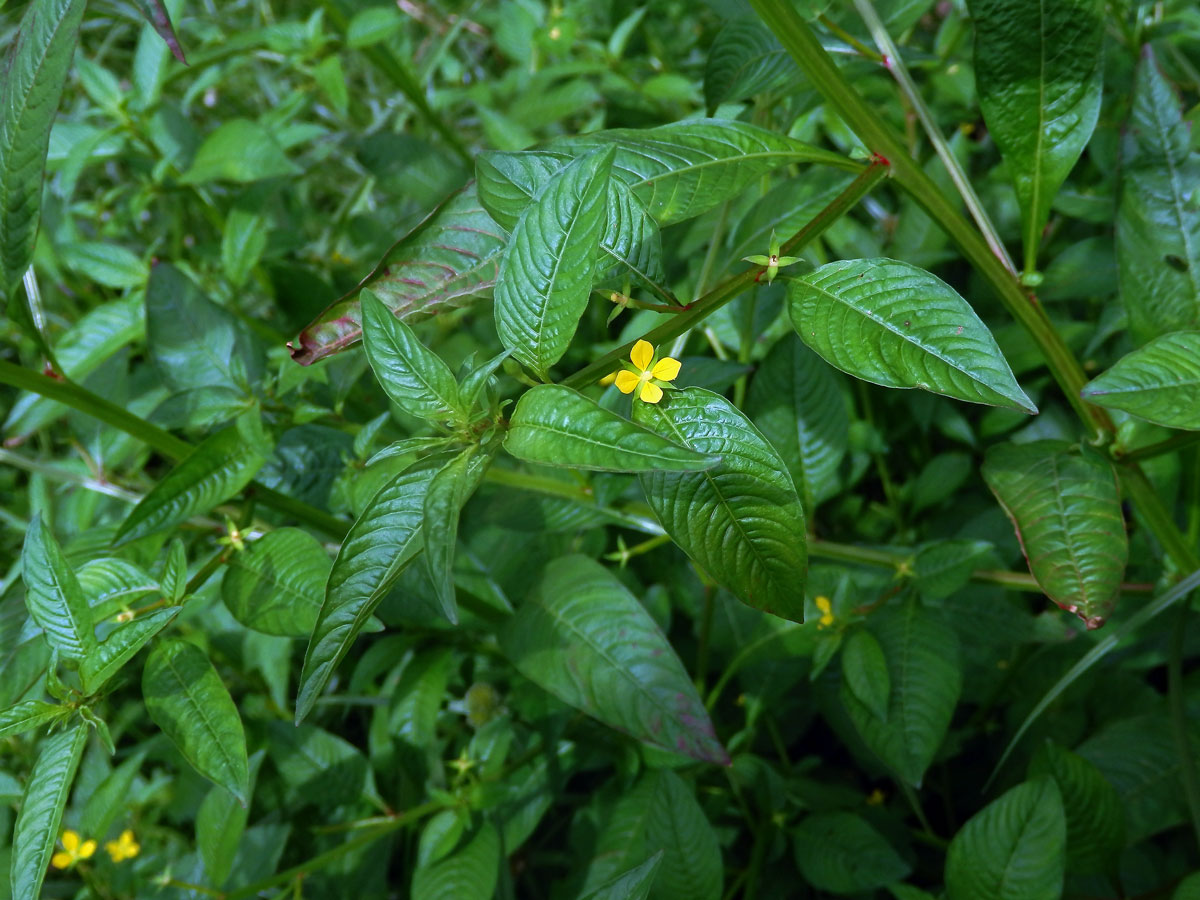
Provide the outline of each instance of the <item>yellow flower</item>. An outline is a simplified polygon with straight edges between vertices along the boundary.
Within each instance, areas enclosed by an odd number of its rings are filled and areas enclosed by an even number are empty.
[[[815,598],[814,602],[821,614],[818,627],[823,628],[834,625],[835,619],[832,610],[832,604],[828,597],[822,595]]]
[[[657,360],[653,346],[645,340],[639,340],[632,349],[630,356],[634,369],[626,369],[615,373],[615,384],[622,393],[629,394],[640,388],[639,398],[646,403],[658,403],[663,397],[663,384],[673,381],[678,375],[681,367],[680,361],[667,357]]]
[[[68,829],[61,834],[60,841],[64,850],[55,853],[52,857],[51,862],[54,867],[60,869],[65,869],[73,866],[76,862],[90,858],[96,850],[96,840],[81,841],[79,834],[72,830]]]
[[[880,789],[876,787],[866,799],[866,804],[874,806],[882,805],[886,799],[885,793]]]
[[[132,830],[126,829],[121,834],[118,840],[106,842],[105,848],[114,862],[118,863],[136,856],[140,850],[140,846],[135,840]]]

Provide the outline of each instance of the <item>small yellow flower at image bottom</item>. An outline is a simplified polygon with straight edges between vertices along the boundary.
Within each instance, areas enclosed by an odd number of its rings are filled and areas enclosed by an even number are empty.
[[[122,832],[117,840],[107,842],[105,848],[114,862],[118,863],[137,856],[140,851],[140,845],[136,842],[132,831],[127,829]]]
[[[640,340],[632,348],[630,359],[633,367],[616,372],[612,377],[617,387],[622,393],[629,394],[639,390],[638,399],[648,403],[658,403],[664,396],[663,387],[676,378],[681,370],[680,362],[670,357],[656,359],[655,349],[648,341]]]
[[[822,595],[815,598],[814,602],[821,614],[818,625],[818,629],[832,626],[835,622],[835,618],[832,611],[832,604],[828,597]]]
[[[72,866],[77,862],[88,859],[94,854],[96,847],[96,841],[90,839],[82,842],[78,832],[68,829],[63,831],[60,840],[63,850],[55,853],[51,859],[51,864],[57,869],[66,869]]]

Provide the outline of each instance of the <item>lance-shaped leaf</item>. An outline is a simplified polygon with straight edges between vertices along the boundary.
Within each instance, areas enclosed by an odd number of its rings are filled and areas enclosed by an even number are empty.
[[[86,742],[88,726],[82,722],[44,740],[25,788],[13,835],[10,880],[13,900],[40,900],[42,884],[52,855],[69,794]]]
[[[888,840],[860,816],[844,811],[824,811],[807,816],[794,831],[795,861],[806,882],[818,890],[837,895],[876,892],[885,885],[901,881],[912,871],[911,865],[900,856]]]
[[[545,379],[550,366],[559,360],[565,352],[585,311],[594,275],[594,258],[605,227],[607,184],[615,150],[609,148],[576,159],[556,174],[518,220],[502,257],[495,293],[495,317],[499,337],[516,359]]]
[[[184,757],[201,775],[224,787],[244,804],[248,795],[248,764],[244,731],[237,707],[205,652],[188,641],[173,639],[159,642],[147,659],[142,678],[143,697],[150,717],[176,746]]]
[[[193,516],[205,513],[236,494],[249,483],[268,458],[271,448],[266,442],[248,438],[245,429],[230,426],[207,438],[176,466],[130,511],[114,539],[114,543],[121,544],[138,539],[181,523]]]
[[[365,349],[368,360],[377,378],[387,394],[401,409],[413,416],[439,421],[464,419],[454,375],[443,360],[422,344],[410,327],[401,322],[370,289],[364,289],[359,296],[362,307]]]
[[[48,643],[63,658],[82,660],[95,650],[96,644],[92,614],[77,578],[67,561],[55,537],[39,513],[35,515],[26,534],[22,555],[22,572],[26,588],[25,601],[31,617],[42,628]]]
[[[1157,338],[1122,358],[1111,368],[1085,386],[1080,394],[1095,405],[1122,410],[1152,422],[1169,427],[1190,430],[1200,430],[1200,331],[1168,333]]]
[[[81,684],[85,694],[96,692],[179,613],[181,607],[175,606],[161,609],[123,624],[116,629],[85,658],[80,667]]]
[[[458,624],[457,607],[453,573],[460,511],[477,488],[491,462],[492,454],[480,456],[473,444],[457,455],[435,474],[430,483],[424,501],[423,534],[426,568],[443,612],[451,623]]]
[[[1053,900],[1062,896],[1065,857],[1066,827],[1061,797],[1053,778],[1041,776],[1014,787],[971,818],[953,839],[947,853],[945,879],[948,895],[958,900]]]
[[[552,561],[524,603],[504,627],[499,637],[504,653],[524,676],[574,707],[608,725],[650,744],[705,761],[725,764],[729,758],[715,737],[710,719],[688,675],[669,642],[642,604],[604,567],[586,557],[574,555]]]
[[[45,724],[67,717],[72,711],[68,705],[51,704],[35,699],[28,699],[0,712],[0,739],[24,733]]]
[[[721,456],[719,464],[703,472],[652,472],[639,475],[646,498],[668,534],[707,574],[749,606],[802,623],[807,562],[805,515],[784,461],[751,422],[725,398],[701,388],[673,391],[660,404],[634,403],[634,420],[706,456]]]
[[[411,900],[490,900],[494,894],[501,861],[501,840],[499,832],[491,822],[486,822],[447,855],[430,861],[427,865],[418,866],[413,874]]]
[[[758,20],[744,19],[730,22],[717,35],[709,51],[704,74],[704,90],[707,109],[711,114],[721,102],[740,100],[794,86],[802,77],[797,65],[772,32]]]
[[[222,583],[222,598],[233,617],[246,627],[265,634],[293,637],[302,637],[310,635],[317,620],[332,562],[318,540],[305,531],[295,528],[281,528],[267,534],[230,557]]]
[[[1023,444],[1001,444],[989,449],[981,474],[1013,523],[1031,572],[1041,588],[1056,604],[1080,617],[1090,629],[1102,626],[1115,601],[1128,557],[1128,544],[1116,478],[1111,465],[1092,451],[1073,452],[1069,444],[1058,441],[1040,441]]]
[[[1022,391],[989,330],[962,297],[937,277],[910,264],[888,259],[834,261],[788,284],[788,297],[791,319],[802,340],[832,365],[862,380],[892,388],[918,388],[962,400],[1036,413],[1036,407]]]
[[[639,472],[667,470],[698,470],[712,467],[718,462],[717,456],[698,452],[605,409],[578,392],[560,385],[540,385],[523,394],[512,415],[504,446],[513,457],[538,464],[600,471]]]
[[[1168,332],[1200,329],[1200,209],[1194,201],[1200,193],[1200,156],[1191,148],[1189,124],[1182,119],[1180,99],[1159,70],[1152,51],[1147,44],[1136,73],[1132,106],[1124,134],[1121,170],[1122,180],[1116,225],[1116,243],[1120,297],[1129,317],[1130,330],[1137,345]]]
[[[397,475],[378,490],[349,531],[332,566],[321,608],[305,654],[296,707],[296,722],[301,721],[310,711],[341,660],[389,589],[421,548],[424,499],[430,482],[446,458],[434,458]]]
[[[162,0],[136,0],[137,5],[147,21],[167,45],[177,60],[187,66],[187,61],[170,18],[169,12]]]
[[[1032,760],[1029,769],[1029,776],[1048,775],[1054,779],[1061,794],[1067,829],[1066,851],[1068,871],[1100,874],[1108,870],[1114,857],[1120,854],[1125,845],[1125,813],[1119,793],[1093,763],[1081,756],[1056,744],[1047,741]]]
[[[969,6],[975,26],[974,60],[981,112],[1013,178],[1020,207],[1027,268],[1035,268],[1038,248],[1054,196],[1077,161],[1095,128],[1101,104],[1104,18],[1102,5],[1094,0],[971,0]]]
[[[490,296],[494,285],[500,253],[507,242],[503,234],[479,202],[472,184],[431,212],[421,223],[398,241],[360,285],[329,306],[301,332],[296,345],[289,344],[293,359],[306,366],[351,346],[361,338],[361,313],[358,295],[362,287],[369,286],[397,317],[407,322],[464,306],[479,298]]]
[[[659,850],[643,863],[628,870],[603,883],[585,895],[581,900],[646,900],[653,885],[665,851]]]

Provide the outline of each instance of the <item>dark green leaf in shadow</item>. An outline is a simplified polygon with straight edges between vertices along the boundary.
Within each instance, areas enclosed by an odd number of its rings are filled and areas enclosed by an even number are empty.
[[[310,635],[317,620],[332,562],[319,541],[306,532],[296,528],[280,528],[247,545],[245,550],[231,554],[222,583],[222,598],[233,617],[248,628],[266,634],[293,637]]]

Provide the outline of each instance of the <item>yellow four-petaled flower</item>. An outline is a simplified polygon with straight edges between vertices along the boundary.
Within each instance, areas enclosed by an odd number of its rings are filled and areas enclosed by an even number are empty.
[[[814,602],[821,614],[818,626],[819,629],[831,626],[835,623],[835,618],[832,611],[832,605],[830,599],[822,595],[815,598]]]
[[[622,393],[630,394],[637,390],[639,399],[648,403],[658,403],[664,395],[663,388],[678,376],[681,366],[679,361],[670,357],[656,358],[654,347],[646,340],[639,340],[632,349],[630,359],[634,368],[628,368],[615,373],[615,384]]]
[[[72,830],[68,829],[63,831],[60,840],[63,850],[55,853],[50,860],[54,867],[60,869],[66,869],[72,866],[77,862],[90,858],[96,850],[96,841],[90,839],[82,842],[79,834]]]
[[[136,856],[140,850],[140,846],[136,841],[131,830],[127,829],[122,832],[117,840],[107,842],[105,848],[114,862],[118,863]]]

